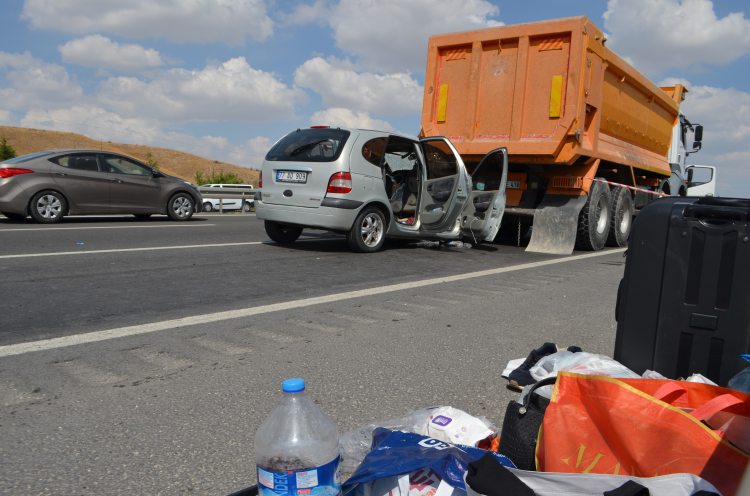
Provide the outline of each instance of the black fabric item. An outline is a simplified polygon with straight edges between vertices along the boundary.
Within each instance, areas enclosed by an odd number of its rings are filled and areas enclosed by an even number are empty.
[[[544,413],[549,402],[546,398],[541,397],[534,392],[538,387],[555,384],[556,376],[537,382],[524,400],[523,406],[512,399],[507,406],[502,428],[498,452],[508,457],[520,470],[536,471],[535,455],[536,446],[539,430],[542,424]]]
[[[630,480],[618,488],[609,491],[603,492],[604,496],[649,496],[649,489],[631,480]]]
[[[582,348],[581,348],[577,346],[570,346],[566,348],[566,350],[573,353],[577,353],[582,352]]]
[[[488,496],[534,496],[534,491],[523,483],[519,478],[505,467],[494,457],[488,453],[478,460],[469,464],[466,479],[466,483],[477,493]]]
[[[535,381],[530,373],[530,369],[543,357],[556,353],[558,350],[554,343],[545,343],[542,347],[531,351],[531,352],[523,364],[509,374],[509,381],[515,382],[519,386],[523,387],[534,384]]]

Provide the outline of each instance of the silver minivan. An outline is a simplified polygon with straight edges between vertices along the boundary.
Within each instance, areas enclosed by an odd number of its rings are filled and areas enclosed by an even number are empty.
[[[375,252],[382,247],[386,236],[409,239],[454,240],[465,238],[476,243],[493,240],[499,228],[505,207],[508,157],[506,148],[496,149],[474,162],[465,164],[448,138],[431,137],[418,140],[402,135],[378,131],[317,126],[297,130],[280,139],[269,151],[262,165],[260,183],[255,203],[257,217],[264,220],[267,236],[279,243],[291,243],[298,239],[303,229],[323,229],[345,234],[351,250],[361,252]]]

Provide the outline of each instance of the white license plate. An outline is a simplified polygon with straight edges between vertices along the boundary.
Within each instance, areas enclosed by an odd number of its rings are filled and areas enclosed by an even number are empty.
[[[302,183],[306,183],[307,179],[307,172],[285,171],[277,171],[277,175],[276,180],[279,182],[287,182]]]
[[[506,185],[506,189],[520,189],[520,181],[507,181]]]

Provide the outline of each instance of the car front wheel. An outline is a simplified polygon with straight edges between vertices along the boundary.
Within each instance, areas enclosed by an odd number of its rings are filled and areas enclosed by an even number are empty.
[[[209,202],[205,202],[203,205],[203,211],[206,212],[212,212],[213,210],[213,205]]]
[[[60,222],[67,211],[67,205],[64,197],[58,192],[48,190],[35,194],[30,203],[30,213],[33,219],[37,222],[50,224]]]
[[[178,193],[171,197],[167,206],[167,214],[172,220],[179,221],[186,221],[190,219],[194,212],[194,200],[188,194],[182,193]]]

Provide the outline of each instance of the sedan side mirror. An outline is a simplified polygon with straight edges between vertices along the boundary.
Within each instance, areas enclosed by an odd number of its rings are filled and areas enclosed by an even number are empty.
[[[164,174],[157,170],[153,170],[152,173],[153,178],[164,177]]]

